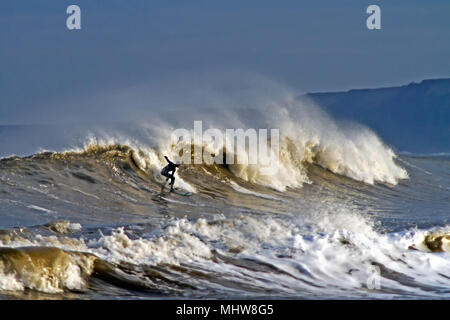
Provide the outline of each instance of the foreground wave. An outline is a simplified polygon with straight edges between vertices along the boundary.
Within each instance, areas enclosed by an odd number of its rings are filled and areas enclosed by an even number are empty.
[[[59,235],[37,236],[21,235],[25,230],[18,232],[0,248],[0,288],[3,294],[25,296],[31,292],[35,292],[65,295],[103,295],[160,297],[186,296],[199,298],[208,296],[223,297],[286,297],[325,298],[350,297],[395,298],[446,297],[449,293],[450,280],[446,273],[450,263],[447,256],[448,244],[441,241],[449,238],[449,231],[434,233],[419,230],[381,235],[371,231],[366,234],[342,229],[329,233],[311,233],[283,220],[268,218],[242,217],[238,219],[228,219],[221,217],[214,220],[199,219],[193,222],[183,219],[166,222],[153,228],[143,225],[114,229],[107,235],[100,234],[85,242],[84,238],[68,237]],[[374,265],[381,271],[380,289],[372,291],[368,285]],[[445,252],[441,256],[433,252]]]

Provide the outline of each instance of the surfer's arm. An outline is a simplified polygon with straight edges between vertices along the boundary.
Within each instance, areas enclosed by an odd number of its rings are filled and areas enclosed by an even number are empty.
[[[166,160],[168,163],[173,165],[174,163],[169,160],[167,156],[164,156]]]

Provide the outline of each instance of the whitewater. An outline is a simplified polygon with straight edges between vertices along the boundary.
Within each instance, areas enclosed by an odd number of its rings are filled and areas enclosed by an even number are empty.
[[[313,103],[299,100],[288,90],[262,95],[253,94],[236,97],[209,95],[207,99],[193,107],[188,98],[182,114],[175,107],[126,124],[80,127],[63,146],[40,145],[27,154],[12,155],[13,151],[3,151],[0,166],[0,297],[5,298],[151,298],[302,298],[306,299],[403,298],[450,298],[450,223],[449,219],[450,159],[446,154],[432,156],[398,153],[370,129],[359,124],[337,122]],[[180,127],[192,130],[193,121],[201,119],[208,128],[280,128],[280,148],[277,175],[265,175],[260,165],[183,164],[176,174],[175,186],[193,193],[190,198],[170,193],[161,183],[160,169],[165,165],[164,155],[172,159],[182,142],[172,139],[171,132]],[[249,150],[227,150],[226,144],[213,148],[244,154]],[[370,285],[376,272],[379,276],[377,286]],[[15,136],[4,128],[1,134]],[[11,137],[10,146],[17,142]]]

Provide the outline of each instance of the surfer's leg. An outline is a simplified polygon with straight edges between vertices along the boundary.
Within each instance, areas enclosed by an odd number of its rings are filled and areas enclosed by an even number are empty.
[[[167,182],[169,179],[171,175],[169,173],[166,167],[164,167],[161,171],[161,175],[167,178],[166,179],[165,181]]]
[[[167,182],[169,180],[170,176],[165,169],[165,168],[161,171],[161,175],[167,178],[166,179],[165,181]]]

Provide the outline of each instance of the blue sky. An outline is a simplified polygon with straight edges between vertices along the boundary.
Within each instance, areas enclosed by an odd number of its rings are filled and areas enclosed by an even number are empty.
[[[321,1],[266,1],[230,0],[224,1],[82,0],[43,0],[37,1],[1,0],[0,8],[0,124],[31,122],[35,113],[50,111],[46,106],[91,95],[96,91],[115,90],[182,74],[185,79],[209,70],[230,68],[263,75],[286,84],[300,92],[342,90],[403,84],[428,78],[450,77],[450,2],[441,0],[425,1],[412,0],[398,1],[325,0]],[[66,7],[71,4],[78,4],[82,11],[82,30],[70,31],[66,29]],[[378,4],[382,11],[382,30],[371,31],[366,28],[366,7],[371,4]]]

